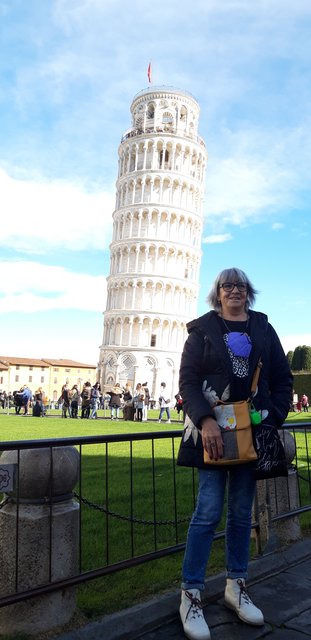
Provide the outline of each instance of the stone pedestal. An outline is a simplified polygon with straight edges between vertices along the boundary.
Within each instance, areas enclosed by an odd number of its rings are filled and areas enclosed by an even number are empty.
[[[297,472],[295,468],[290,465],[295,456],[295,442],[293,437],[289,431],[284,430],[279,432],[284,446],[288,467],[288,477],[281,477],[257,481],[257,508],[258,512],[257,516],[260,528],[260,543],[265,552],[273,551],[281,546],[297,541],[301,538],[301,533],[299,517],[294,515],[280,520],[272,521],[273,517],[286,513],[293,510],[299,506],[299,492],[298,487]]]
[[[38,587],[53,581],[64,579],[76,574],[78,570],[79,524],[79,505],[70,495],[78,479],[79,461],[79,452],[72,447],[53,448],[52,457],[49,449],[26,450],[20,452],[19,493],[15,488],[12,494],[13,499],[18,493],[18,503],[14,500],[6,504],[0,511],[0,561],[1,571],[0,596],[8,595]],[[33,634],[52,629],[69,621],[76,609],[75,588],[66,588],[44,595],[35,597],[0,609],[0,634],[12,634],[18,632]],[[0,459],[4,463],[17,462],[17,451],[4,452]]]

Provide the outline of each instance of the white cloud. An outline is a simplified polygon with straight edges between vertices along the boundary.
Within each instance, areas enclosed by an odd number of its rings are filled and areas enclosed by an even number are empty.
[[[225,233],[223,234],[216,234],[207,236],[203,238],[202,243],[205,244],[212,244],[223,243],[231,240],[233,236],[229,233]]]
[[[44,265],[34,261],[6,262],[2,261],[0,265],[1,273],[5,273],[6,277],[1,279],[0,286],[0,313],[20,312],[27,313],[35,313],[39,311],[49,311],[59,309],[76,309],[88,311],[104,311],[106,304],[106,278],[102,276],[93,276],[81,273],[73,273],[61,267]]]
[[[284,224],[276,222],[272,224],[272,230],[278,230],[284,228]]]
[[[110,193],[87,193],[79,185],[56,181],[44,182],[16,179],[11,177],[4,171],[0,169],[1,216],[0,237],[0,245],[20,251],[35,253],[42,253],[60,247],[71,251],[80,250],[98,249],[102,250],[107,247],[111,238],[112,228],[112,214],[114,207],[114,196]]]
[[[288,173],[283,175],[276,165],[271,173],[271,162],[268,167],[260,159],[240,157],[216,160],[210,168],[207,183],[207,222],[215,221],[223,227],[229,224],[239,225],[247,223],[253,223],[261,219],[263,211],[278,209],[285,198],[281,188],[289,178]]]
[[[236,225],[248,225],[274,217],[277,211],[279,218],[290,208],[294,209],[299,206],[299,189],[303,188],[306,178],[305,167],[310,166],[311,138],[306,126],[295,129],[244,128],[233,131],[226,129],[222,130],[217,141],[212,144],[206,182],[206,222],[221,230],[229,224]],[[217,156],[214,152],[214,146],[217,145]]]

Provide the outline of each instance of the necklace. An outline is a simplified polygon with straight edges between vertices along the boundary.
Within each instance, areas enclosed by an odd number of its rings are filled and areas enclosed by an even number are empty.
[[[234,355],[236,356],[248,358],[250,354],[252,348],[252,344],[251,340],[249,336],[246,332],[248,327],[249,321],[249,315],[247,318],[244,332],[230,331],[229,327],[223,317],[221,315],[221,318],[228,333],[227,336],[227,345]],[[239,322],[244,322],[243,320]]]

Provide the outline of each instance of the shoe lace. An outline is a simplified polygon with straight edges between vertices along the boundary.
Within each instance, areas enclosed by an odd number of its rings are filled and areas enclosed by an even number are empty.
[[[188,617],[194,618],[198,617],[202,617],[202,609],[203,609],[201,601],[197,598],[192,595],[189,591],[186,591],[185,594],[190,601],[190,603],[186,618],[187,621]]]
[[[239,607],[241,604],[242,599],[247,604],[252,604],[252,601],[246,590],[244,581],[240,579],[238,579],[237,582],[240,588],[239,601]]]

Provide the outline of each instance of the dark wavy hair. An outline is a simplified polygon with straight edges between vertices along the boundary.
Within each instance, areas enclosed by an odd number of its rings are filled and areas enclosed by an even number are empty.
[[[219,289],[220,285],[226,282],[245,282],[247,285],[247,297],[245,307],[246,312],[255,303],[257,291],[245,273],[245,272],[240,269],[234,267],[225,269],[218,274],[208,295],[207,300],[208,304],[217,312],[221,311],[221,305],[219,301]]]

